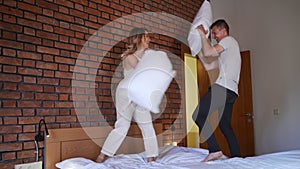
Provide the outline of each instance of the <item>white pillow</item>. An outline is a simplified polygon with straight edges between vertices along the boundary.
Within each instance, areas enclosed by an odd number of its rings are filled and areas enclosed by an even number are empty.
[[[168,88],[172,80],[175,75],[175,71],[174,71],[171,63],[166,53],[162,51],[147,50],[143,57],[128,78],[122,80],[119,86],[128,89],[128,96],[132,101],[140,106],[145,108],[149,110],[154,113],[160,113],[159,107],[162,100],[165,92]]]
[[[206,0],[205,0],[201,6],[193,22],[188,35],[188,43],[191,50],[192,55],[195,56],[199,53],[202,47],[202,44],[200,35],[197,29],[196,28],[202,24],[203,25],[205,29],[209,31],[209,28],[212,23],[213,16],[212,15],[212,10],[210,2],[209,2]],[[208,32],[207,37],[208,37],[210,32]]]
[[[55,166],[60,169],[78,169],[88,165],[88,164],[93,163],[94,163],[93,161],[85,158],[77,157],[79,158],[72,158],[64,160],[58,163],[57,162]]]

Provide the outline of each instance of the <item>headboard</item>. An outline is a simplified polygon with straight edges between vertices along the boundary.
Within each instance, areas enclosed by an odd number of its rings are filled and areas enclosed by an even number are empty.
[[[101,126],[99,127],[73,128],[57,129],[49,129],[49,133],[50,137],[47,137],[45,141],[45,161],[44,165],[46,169],[54,169],[56,163],[69,158],[80,157],[89,158],[87,159],[95,160],[99,154],[101,149],[100,144],[102,146],[107,136],[112,129],[112,126]],[[143,139],[136,139],[128,141],[126,138],[116,154],[129,154],[143,152],[144,150]],[[141,137],[141,133],[139,127],[136,125],[132,125],[128,133],[128,136],[135,137]],[[155,123],[153,124],[157,134],[162,132],[163,128],[161,123]],[[159,146],[162,146],[163,140],[162,136],[158,136],[158,142]]]

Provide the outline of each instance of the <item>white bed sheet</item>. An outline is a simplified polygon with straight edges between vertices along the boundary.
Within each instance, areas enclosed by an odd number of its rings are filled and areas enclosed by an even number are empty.
[[[96,163],[88,159],[82,158],[76,158],[68,159],[56,164],[57,167],[63,169],[203,169],[201,168],[210,169],[300,169],[300,150],[289,151],[285,152],[275,153],[252,157],[242,158],[233,158],[227,159],[225,156],[218,160],[204,163],[200,161],[208,154],[207,150],[196,148],[190,148],[175,146],[167,146],[160,149],[160,154],[156,161],[148,163],[146,162],[146,158],[144,153],[124,155],[119,155],[108,159],[103,163]]]

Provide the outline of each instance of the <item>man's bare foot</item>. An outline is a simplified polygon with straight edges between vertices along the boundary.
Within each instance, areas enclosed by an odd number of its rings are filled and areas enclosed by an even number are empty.
[[[149,162],[155,161],[155,158],[153,157],[148,157],[147,160]]]
[[[102,163],[109,157],[102,153],[99,155],[98,156],[96,160],[97,163]]]
[[[203,160],[202,161],[202,162],[206,162],[214,160],[216,160],[222,157],[223,155],[222,151],[217,151],[219,152],[209,153],[209,155]]]

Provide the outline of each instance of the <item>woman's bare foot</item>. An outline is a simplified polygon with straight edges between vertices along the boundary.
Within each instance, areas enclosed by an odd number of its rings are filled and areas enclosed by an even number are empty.
[[[153,157],[148,157],[147,160],[149,162],[155,161],[155,158]]]
[[[222,151],[217,151],[219,152],[209,153],[209,155],[203,160],[202,161],[202,162],[206,162],[214,160],[216,160],[222,157],[223,155]]]
[[[102,163],[109,157],[102,153],[99,155],[98,156],[96,160],[97,163]]]

